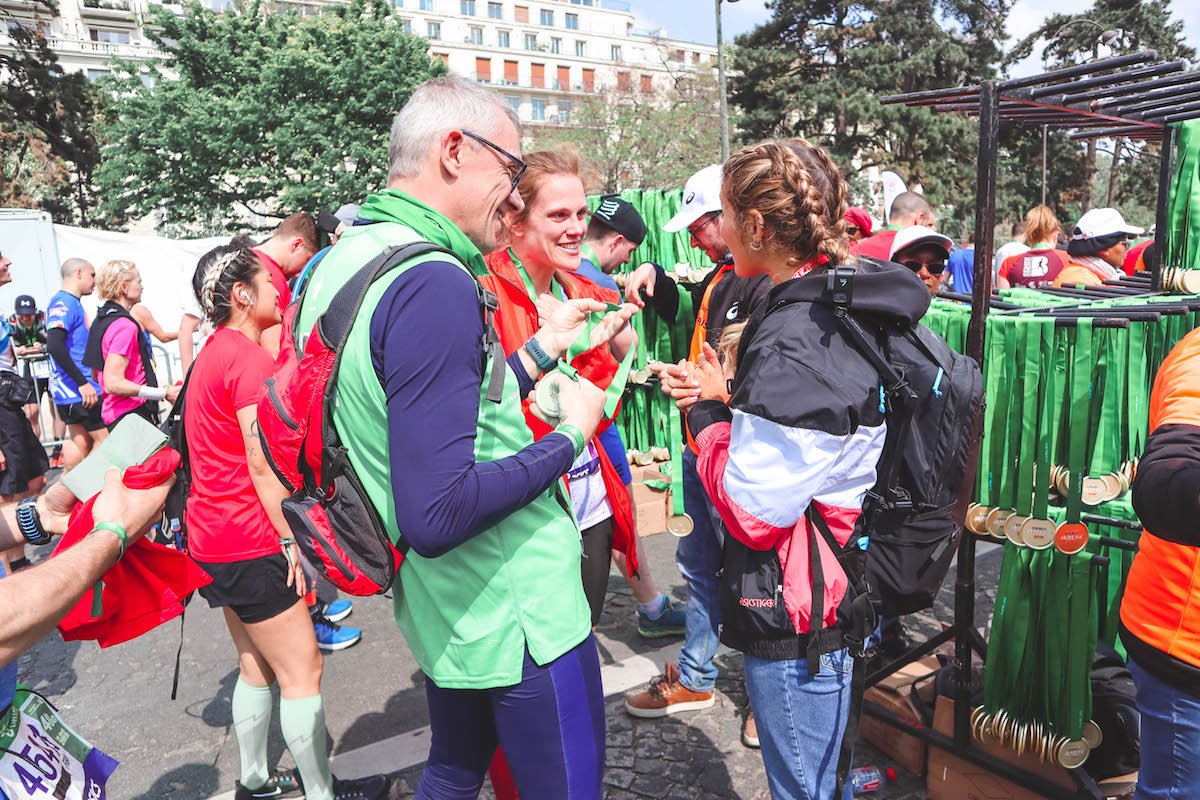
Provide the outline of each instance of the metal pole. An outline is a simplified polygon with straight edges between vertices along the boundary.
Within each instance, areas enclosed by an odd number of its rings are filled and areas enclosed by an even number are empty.
[[[1160,169],[1156,215],[1155,246],[1158,250],[1157,266],[1152,271],[1152,290],[1162,291],[1162,278],[1163,268],[1177,265],[1167,264],[1165,248],[1168,230],[1168,210],[1170,190],[1173,174],[1173,159],[1175,147],[1175,130],[1173,126],[1165,125],[1160,148]]]
[[[1044,207],[1046,203],[1047,191],[1047,152],[1048,130],[1047,126],[1043,124],[1042,149],[1041,180],[1041,203]]]
[[[968,330],[967,353],[982,366],[984,359],[986,321],[993,282],[992,268],[995,221],[995,205],[999,127],[999,97],[996,80],[982,82],[980,89],[980,135],[977,159],[975,252],[972,312]],[[961,748],[970,743],[969,721],[972,662],[973,657],[971,633],[974,629],[975,601],[975,536],[964,531],[959,542],[955,587],[955,650],[954,665],[956,677],[954,741]]]
[[[718,64],[719,90],[719,107],[721,131],[721,160],[723,164],[729,158],[730,150],[727,100],[726,95],[726,80],[721,18],[721,0],[715,0],[716,32],[716,40]]]

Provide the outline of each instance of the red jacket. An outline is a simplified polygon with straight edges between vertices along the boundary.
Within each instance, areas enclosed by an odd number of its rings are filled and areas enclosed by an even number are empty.
[[[507,249],[494,252],[485,257],[489,274],[481,279],[481,283],[498,297],[499,306],[494,316],[494,324],[507,357],[521,347],[540,327],[537,311],[518,270]],[[635,527],[630,496],[624,483],[603,447],[597,446],[603,483],[613,511],[614,549],[625,554],[629,571],[635,575],[638,571]],[[617,371],[618,363],[605,346],[579,355],[571,362],[578,372],[603,390],[610,385]],[[617,293],[571,274],[559,272],[555,276],[568,298],[586,298],[611,303],[621,303]],[[523,399],[522,404],[526,419],[535,439],[539,439],[551,431],[551,427],[531,413],[529,399]],[[612,424],[612,420],[601,420],[600,431]]]

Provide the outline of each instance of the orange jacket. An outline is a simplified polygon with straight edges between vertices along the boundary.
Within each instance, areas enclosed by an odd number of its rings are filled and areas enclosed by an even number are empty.
[[[480,282],[498,298],[499,306],[494,316],[494,323],[506,356],[520,348],[539,328],[538,313],[523,280],[507,250],[498,250],[485,257],[489,273]],[[597,446],[601,473],[607,496],[613,510],[614,548],[625,555],[630,573],[637,574],[636,532],[629,492],[603,447]],[[580,373],[603,390],[610,385],[617,371],[618,363],[606,347],[591,350],[576,357],[571,363]],[[568,298],[588,298],[611,303],[620,303],[617,293],[571,274],[559,272],[555,276]],[[537,440],[553,429],[530,412],[530,400],[523,399],[523,407],[527,423]],[[602,420],[600,430],[612,424],[609,420]]]
[[[1134,660],[1166,682],[1200,692],[1200,575],[1200,501],[1200,329],[1189,333],[1175,346],[1161,366],[1155,380],[1149,407],[1150,432],[1133,486],[1133,504],[1145,528],[1127,579],[1120,614],[1122,639]]]

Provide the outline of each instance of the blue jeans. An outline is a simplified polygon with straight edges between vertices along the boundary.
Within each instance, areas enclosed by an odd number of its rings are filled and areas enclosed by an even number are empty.
[[[685,445],[682,457],[684,501],[685,510],[695,523],[693,533],[678,540],[676,558],[678,567],[687,584],[688,591],[686,608],[685,639],[679,658],[680,680],[685,687],[696,692],[713,691],[718,671],[713,661],[719,645],[718,628],[720,621],[717,574],[721,567],[725,528],[711,503],[696,471],[696,455]]]
[[[828,800],[834,794],[840,749],[849,714],[853,660],[848,651],[844,649],[820,656],[819,674],[810,678],[806,660],[764,660],[748,654],[744,656],[746,684],[761,743],[761,751],[773,800]],[[852,795],[848,779],[843,800],[851,800]]]
[[[1133,800],[1181,800],[1200,797],[1200,700],[1190,694],[1163,682],[1142,668],[1132,658],[1127,662],[1137,689],[1137,707],[1141,716],[1141,760],[1138,783]]]

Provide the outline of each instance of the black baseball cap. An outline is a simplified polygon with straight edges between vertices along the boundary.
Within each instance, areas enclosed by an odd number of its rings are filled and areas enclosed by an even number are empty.
[[[603,195],[596,209],[592,213],[592,217],[636,244],[641,244],[646,237],[647,229],[644,220],[633,205],[616,195]]]
[[[15,305],[15,313],[19,315],[32,315],[37,313],[37,306],[34,298],[28,295],[21,295],[16,298]]]

